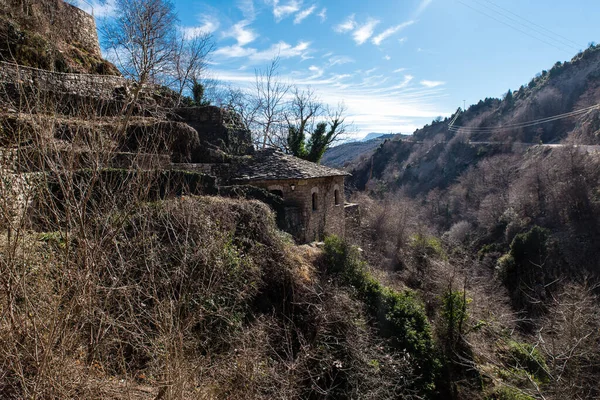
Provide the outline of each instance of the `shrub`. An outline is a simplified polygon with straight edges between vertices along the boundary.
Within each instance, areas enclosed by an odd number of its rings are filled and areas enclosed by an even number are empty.
[[[434,382],[437,376],[440,365],[435,350],[430,326],[425,313],[424,308],[414,292],[409,290],[397,291],[383,286],[367,271],[366,266],[357,249],[336,236],[328,236],[325,241],[325,260],[327,271],[337,276],[342,284],[352,286],[361,300],[365,303],[368,312],[375,318],[379,334],[388,340],[391,346],[397,350],[406,352],[408,357],[414,359],[415,371],[421,376],[416,382],[420,390],[431,392],[435,387]]]
[[[505,362],[515,368],[524,370],[533,375],[539,382],[548,382],[549,378],[547,365],[545,360],[537,348],[530,344],[510,340],[506,349],[503,355]]]
[[[443,326],[445,331],[445,338],[452,349],[455,345],[459,337],[462,333],[464,324],[468,317],[467,307],[471,300],[466,297],[466,293],[462,291],[449,290],[442,296],[442,311],[441,313]]]
[[[543,296],[546,271],[545,265],[548,253],[546,244],[550,233],[545,229],[535,226],[530,231],[516,235],[511,244],[509,253],[504,255],[498,260],[497,267],[498,274],[511,295],[512,303],[518,308],[525,308],[532,312],[534,305],[530,300]]]

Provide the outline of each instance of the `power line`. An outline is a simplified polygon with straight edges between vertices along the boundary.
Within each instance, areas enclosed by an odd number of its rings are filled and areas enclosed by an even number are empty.
[[[515,13],[499,5],[491,0],[485,0],[485,1],[506,12],[513,15],[522,20],[547,32],[551,33],[551,34],[563,39],[566,41],[571,43],[579,48],[583,47],[579,44],[567,38],[566,37],[554,32],[523,17],[522,17]]]
[[[557,115],[536,120],[516,124],[512,124],[499,127],[483,127],[477,128],[462,126],[455,126],[454,123],[457,118],[450,122],[448,126],[448,130],[455,132],[462,131],[468,133],[488,133],[505,130],[514,129],[525,128],[572,117],[586,113],[595,109],[600,109],[600,103],[595,105],[578,110],[567,113]]]
[[[559,36],[541,26],[541,30],[536,28],[540,26],[530,22],[526,20],[528,23],[534,25],[534,27],[529,26],[518,20],[509,16],[504,13],[494,9],[485,4],[478,0],[473,0],[477,3],[482,7],[507,19],[514,22],[520,26],[535,32],[547,38],[548,39],[561,44],[562,45],[569,47],[577,51],[582,47],[576,44],[574,46],[568,43],[569,42],[568,38],[566,42],[560,39],[554,38],[543,32],[543,30],[551,33],[552,35]],[[524,19],[517,15],[503,8],[498,6],[498,7],[515,16],[519,18]],[[485,0],[493,4],[496,5],[489,0]]]
[[[505,25],[526,35],[532,38],[544,43],[568,54],[572,54],[572,52],[565,49],[557,46],[545,40],[531,34],[519,28],[497,18],[468,4],[463,2],[464,1],[456,0],[461,4],[496,21]]]

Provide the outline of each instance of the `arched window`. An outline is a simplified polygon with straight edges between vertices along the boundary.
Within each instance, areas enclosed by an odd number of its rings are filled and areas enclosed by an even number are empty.
[[[318,209],[318,194],[315,192],[313,192],[312,197],[312,209],[313,211],[317,211]]]
[[[335,205],[339,205],[340,204],[339,191],[340,190],[336,189],[334,191],[334,199]]]
[[[282,198],[284,197],[284,191],[282,186],[278,185],[271,185],[269,186],[268,187],[268,191],[273,194]]]
[[[283,198],[283,191],[281,190],[274,189],[269,191],[271,194],[272,192],[272,194],[280,197]]]

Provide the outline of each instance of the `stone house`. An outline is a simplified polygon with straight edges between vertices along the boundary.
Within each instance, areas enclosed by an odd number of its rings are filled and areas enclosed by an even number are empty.
[[[256,151],[254,155],[239,163],[232,176],[232,183],[254,186],[265,189],[283,199],[284,203],[283,215],[278,215],[278,220],[280,227],[291,234],[298,242],[303,243],[322,240],[327,234],[335,234],[343,237],[345,233],[345,207],[344,182],[347,172],[320,165],[271,149]]]

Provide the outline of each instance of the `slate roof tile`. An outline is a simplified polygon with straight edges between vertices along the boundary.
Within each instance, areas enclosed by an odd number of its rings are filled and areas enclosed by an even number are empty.
[[[257,150],[253,156],[244,158],[237,166],[236,172],[234,175],[236,181],[251,181],[270,180],[293,179],[304,179],[351,175],[346,172],[338,169],[328,167],[298,158],[273,149]]]

